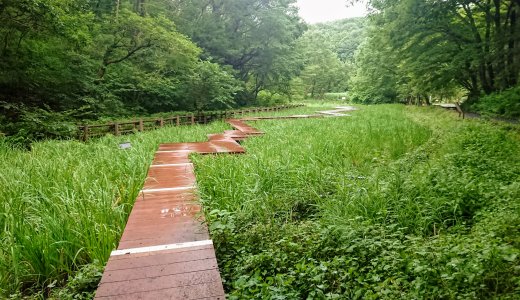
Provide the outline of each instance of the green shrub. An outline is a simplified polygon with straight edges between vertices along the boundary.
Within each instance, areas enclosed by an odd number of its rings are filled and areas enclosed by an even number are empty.
[[[23,106],[11,106],[9,110],[11,111],[14,117],[10,119],[4,118],[1,124],[0,130],[4,132],[8,141],[14,144],[28,147],[32,142],[47,139],[70,139],[78,136],[78,128],[75,122],[75,118],[79,111],[75,110],[60,112],[55,112],[47,108],[27,108]]]
[[[502,117],[508,119],[520,119],[520,86],[518,86],[513,88],[500,92],[488,95],[481,98],[474,104],[470,108],[471,110],[479,113],[486,116],[497,117]]]
[[[349,93],[347,92],[343,93],[325,93],[324,98],[326,100],[334,101],[338,101],[347,102],[349,98]]]
[[[288,102],[287,97],[281,94],[274,92],[269,91],[267,90],[263,90],[258,93],[257,98],[257,104],[260,106],[273,106],[287,103]]]

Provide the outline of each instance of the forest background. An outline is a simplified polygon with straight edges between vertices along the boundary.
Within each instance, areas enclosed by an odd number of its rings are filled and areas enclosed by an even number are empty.
[[[458,0],[440,1],[397,0],[369,1],[369,17],[343,20],[309,26],[299,16],[295,0],[209,0],[199,1],[153,0],[2,0],[0,7],[0,131],[14,141],[76,136],[77,123],[146,116],[163,112],[218,110],[255,105],[259,106],[330,97],[366,104],[395,102],[421,104],[462,101],[466,110],[512,119],[520,117],[520,91],[518,79],[520,65],[518,12],[520,1],[489,0],[485,1]]]

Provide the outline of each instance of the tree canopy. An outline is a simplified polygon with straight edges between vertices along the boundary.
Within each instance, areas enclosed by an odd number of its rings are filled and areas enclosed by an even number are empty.
[[[2,40],[0,51],[0,108],[3,112],[2,123],[16,121],[25,113],[34,108],[52,112],[71,111],[70,115],[78,119],[93,119],[105,116],[120,116],[180,110],[226,109],[237,105],[252,104],[257,93],[264,88],[284,86],[299,69],[295,61],[294,44],[305,28],[292,1],[283,0],[263,1],[176,1],[154,0],[92,0],[88,1],[70,0],[8,0],[0,2],[0,36]],[[3,128],[10,135],[9,129]]]
[[[366,18],[349,19],[314,25],[305,24],[299,16],[294,0],[9,0],[0,3],[0,130],[9,135],[16,134],[20,128],[11,125],[29,116],[31,111],[40,110],[50,114],[65,114],[55,119],[81,120],[149,114],[171,111],[223,109],[242,105],[271,104],[289,99],[320,98],[331,92],[349,93],[351,100],[364,103],[408,102],[415,103],[437,100],[458,100],[467,95],[468,107],[486,95],[486,103],[492,103],[496,93],[505,92],[515,96],[520,68],[518,0],[427,0],[370,0],[371,15]],[[502,100],[500,111],[512,106],[506,97],[495,97]]]
[[[389,77],[384,75],[385,70],[391,70],[395,75],[391,82],[393,94],[403,102],[411,98],[420,98],[427,99],[429,95],[440,99],[464,94],[468,96],[467,105],[477,101],[481,95],[488,95],[517,86],[520,66],[518,44],[520,30],[517,18],[520,2],[513,0],[477,0],[420,1],[416,0],[379,0],[370,2],[374,12],[371,18],[371,33],[366,42],[365,48],[360,51],[356,59],[358,70],[353,80],[356,91],[355,96],[361,102],[373,102],[387,92]],[[374,73],[368,74],[379,65],[377,57],[386,57],[385,64]],[[373,88],[380,85],[383,89]]]

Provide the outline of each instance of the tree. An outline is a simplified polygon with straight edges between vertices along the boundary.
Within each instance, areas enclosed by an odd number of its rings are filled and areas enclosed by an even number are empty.
[[[218,64],[213,63],[206,61],[201,61],[197,66],[191,75],[187,87],[188,91],[185,91],[186,101],[190,101],[191,104],[185,106],[195,110],[200,111],[212,109],[228,109],[234,107],[234,95],[242,89],[239,82],[229,73],[222,70]]]
[[[174,110],[194,109],[194,105],[184,100],[191,95],[194,73],[201,70],[201,65],[205,65],[201,58],[202,51],[186,36],[178,32],[165,0],[92,0],[88,1],[70,0],[23,0],[19,1],[8,0],[0,2],[0,36],[3,42],[0,48],[0,108],[10,123],[22,120],[23,112],[35,108],[57,112],[67,112],[68,117],[74,115],[78,118],[97,118],[103,116],[116,116]],[[228,80],[233,72],[212,64],[212,81],[234,85],[223,90],[239,91],[241,84]],[[213,84],[205,93],[209,100],[204,107],[222,107],[220,102],[211,100],[216,92],[221,102],[233,105],[233,92],[222,92]]]
[[[399,53],[399,66],[405,77],[406,84],[400,88],[401,93],[428,94],[455,94],[459,88],[465,89],[469,96],[469,103],[477,100],[481,93],[488,94],[517,85],[520,65],[518,55],[519,24],[516,20],[519,7],[519,1],[489,0],[481,1],[471,0],[425,1],[413,0],[388,0],[384,1],[370,1],[376,12],[372,19],[389,36],[389,44],[393,52]]]
[[[299,70],[291,68],[294,64],[292,53],[296,39],[301,35],[305,27],[298,15],[293,0],[211,0],[197,1],[172,1],[172,10],[175,14],[180,31],[191,37],[200,46],[205,50],[205,57],[211,57],[217,62],[230,66],[237,71],[237,78],[247,83],[244,98],[253,98],[264,88],[278,85],[279,81],[289,79]]]
[[[379,34],[376,28],[370,30],[370,36],[359,48],[355,56],[355,73],[352,75],[350,83],[351,87],[351,93],[350,97],[353,101],[367,104],[384,103],[389,103],[398,101],[398,88],[399,74],[397,58],[388,44],[387,37],[383,34]]]
[[[323,24],[319,24],[311,26],[298,41],[297,46],[302,67],[302,70],[299,76],[300,82],[303,86],[304,96],[308,95],[312,98],[318,97],[319,98],[323,97],[325,93],[332,92],[346,92],[349,88],[348,83],[353,70],[353,63],[354,53],[360,45],[365,33],[365,23],[363,19],[347,19]]]

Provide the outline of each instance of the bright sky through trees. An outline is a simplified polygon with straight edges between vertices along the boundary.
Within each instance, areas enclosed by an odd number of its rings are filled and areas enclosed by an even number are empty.
[[[298,0],[297,5],[300,10],[300,16],[307,22],[312,24],[348,18],[365,16],[367,14],[366,5],[363,3],[358,3],[352,6],[347,6],[347,0]]]

